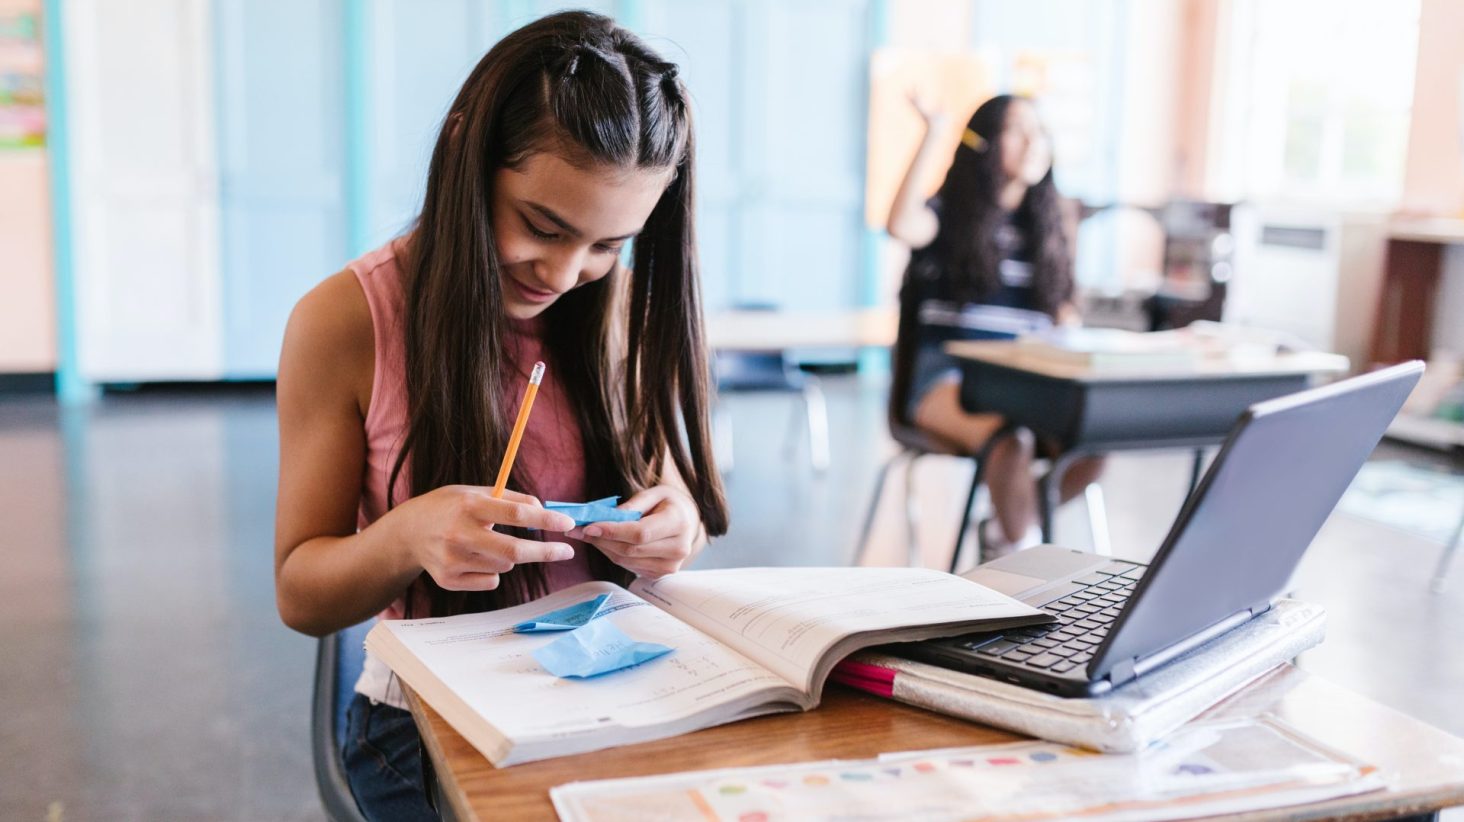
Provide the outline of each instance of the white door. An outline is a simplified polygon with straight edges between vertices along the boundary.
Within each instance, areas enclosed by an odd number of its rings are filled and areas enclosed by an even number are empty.
[[[214,378],[222,373],[222,320],[220,295],[210,4],[191,0],[72,0],[63,5],[63,35],[71,133],[73,230],[79,371],[83,379],[94,382]]]

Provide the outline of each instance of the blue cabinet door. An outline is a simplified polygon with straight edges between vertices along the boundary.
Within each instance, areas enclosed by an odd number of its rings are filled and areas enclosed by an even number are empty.
[[[683,64],[698,119],[699,230],[706,304],[713,309],[736,303],[769,304],[789,309],[834,309],[857,305],[861,274],[864,144],[869,43],[869,0],[808,0],[794,4],[759,0],[685,3],[674,0],[647,0],[639,5],[638,28],[666,56]]]
[[[306,290],[347,263],[344,157],[341,0],[216,0],[218,156],[224,320],[224,375],[229,378],[271,378],[275,374],[284,327],[292,306]]]

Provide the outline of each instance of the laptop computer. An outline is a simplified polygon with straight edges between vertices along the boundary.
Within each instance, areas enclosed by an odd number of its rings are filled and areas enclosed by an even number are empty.
[[[1238,420],[1196,490],[1186,502],[1152,562],[1146,565],[1050,546],[1037,546],[976,567],[967,577],[1055,615],[1055,622],[1001,632],[975,634],[888,647],[888,652],[949,668],[993,677],[1065,696],[1100,695],[1267,611],[1285,589],[1301,557],[1419,379],[1424,365],[1415,361],[1252,405]]]

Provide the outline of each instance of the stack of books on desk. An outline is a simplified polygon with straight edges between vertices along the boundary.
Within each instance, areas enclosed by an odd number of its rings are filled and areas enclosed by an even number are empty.
[[[1099,370],[1131,370],[1193,366],[1205,361],[1240,362],[1270,359],[1279,354],[1310,350],[1305,343],[1286,333],[1214,322],[1198,321],[1182,329],[1143,333],[1119,329],[1064,326],[1020,337],[1018,341],[1024,356]]]
[[[901,658],[898,645],[855,654],[834,669],[832,681],[923,708],[1046,739],[1104,752],[1127,753],[1141,750],[1241,688],[1322,641],[1325,631],[1325,609],[1316,604],[1283,599],[1267,612],[1107,694],[1090,698],[1066,698],[997,680]]]
[[[1050,361],[1099,369],[1131,369],[1193,365],[1201,359],[1203,353],[1188,336],[1172,332],[1140,333],[1117,329],[1074,327],[1061,327],[1019,338],[1023,355]]]

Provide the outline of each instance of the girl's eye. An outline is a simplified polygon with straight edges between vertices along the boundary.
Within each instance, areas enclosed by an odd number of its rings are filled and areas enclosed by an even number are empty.
[[[525,220],[525,225],[532,235],[540,239],[549,240],[555,239],[559,236],[556,233],[543,231],[536,227],[532,222]]]
[[[605,244],[595,244],[594,248],[596,252],[606,254],[617,254],[620,252],[622,247],[617,245],[614,246]]]

